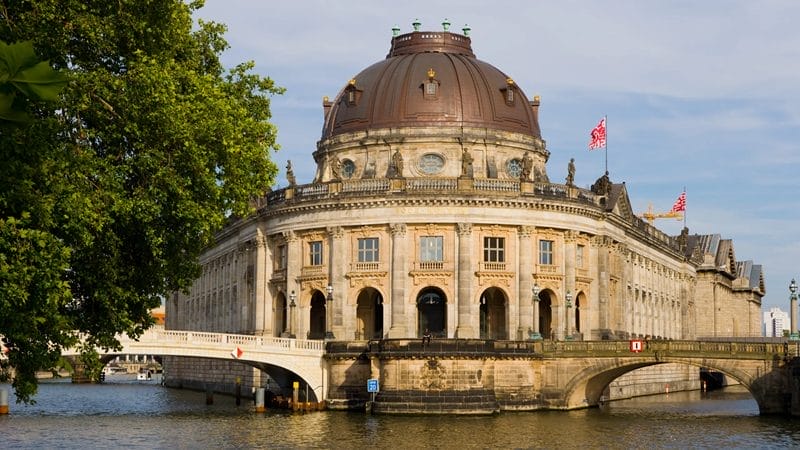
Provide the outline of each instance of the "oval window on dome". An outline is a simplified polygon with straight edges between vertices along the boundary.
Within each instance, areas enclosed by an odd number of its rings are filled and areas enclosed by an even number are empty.
[[[342,168],[341,172],[343,178],[348,179],[352,178],[355,172],[355,164],[352,160],[346,159],[342,161],[341,168]]]
[[[514,158],[509,160],[506,164],[506,170],[507,174],[513,178],[520,178],[522,171],[522,167],[523,167],[521,159]]]
[[[444,166],[444,159],[441,155],[432,153],[428,153],[421,156],[418,161],[418,167],[421,172],[428,175],[432,175],[441,172]]]

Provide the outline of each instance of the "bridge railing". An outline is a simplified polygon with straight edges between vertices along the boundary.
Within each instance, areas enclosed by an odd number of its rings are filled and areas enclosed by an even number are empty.
[[[135,343],[148,344],[174,344],[195,345],[199,344],[232,345],[249,348],[276,348],[288,351],[295,350],[306,350],[318,352],[324,352],[325,341],[281,338],[276,337],[230,334],[206,332],[153,329],[146,331],[137,341],[126,337],[121,338],[120,341],[123,345]]]
[[[644,341],[642,351],[635,353],[648,354],[657,353],[663,356],[680,356],[695,357],[710,356],[722,358],[772,359],[776,355],[796,354],[796,348],[785,343],[759,342],[727,342],[705,341],[657,340]],[[629,341],[541,341],[541,346],[535,348],[543,354],[562,354],[594,356],[610,356],[632,353]]]

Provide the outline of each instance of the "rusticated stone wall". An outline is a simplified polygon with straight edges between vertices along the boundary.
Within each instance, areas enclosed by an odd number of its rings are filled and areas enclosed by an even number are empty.
[[[176,357],[166,356],[163,361],[164,375],[164,384],[168,387],[174,387],[202,391],[211,390],[216,393],[220,393],[234,395],[237,377],[241,384],[241,392],[243,396],[250,396],[255,387],[264,387],[268,378],[259,369],[239,363],[212,359]]]

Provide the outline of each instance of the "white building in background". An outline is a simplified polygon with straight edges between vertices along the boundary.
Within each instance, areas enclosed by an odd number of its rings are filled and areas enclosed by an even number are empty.
[[[769,337],[782,337],[784,331],[790,331],[790,321],[788,313],[784,312],[780,308],[774,307],[768,311],[763,313],[764,332],[764,336]]]

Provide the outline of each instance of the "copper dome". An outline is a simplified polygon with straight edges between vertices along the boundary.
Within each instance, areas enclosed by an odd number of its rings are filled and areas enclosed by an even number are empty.
[[[333,102],[325,102],[325,123],[323,129],[322,140],[344,133],[382,128],[445,126],[487,128],[520,133],[541,138],[535,109],[539,102],[531,103],[510,77],[495,67],[474,57],[469,37],[447,32],[413,32],[393,37],[387,58],[366,68],[349,81]]]

